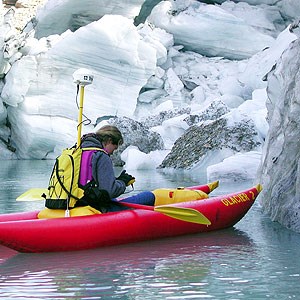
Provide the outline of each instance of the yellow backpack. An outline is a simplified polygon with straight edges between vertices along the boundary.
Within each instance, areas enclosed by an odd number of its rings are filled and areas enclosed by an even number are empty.
[[[91,172],[92,174],[91,161],[92,155],[97,151],[105,151],[100,148],[68,148],[63,150],[62,154],[57,157],[50,177],[48,189],[49,191],[49,198],[46,199],[46,208],[65,209],[73,208],[78,200],[83,196],[84,192],[83,187],[87,182],[91,180]],[[85,175],[86,182],[82,184],[79,183],[81,169],[85,172],[89,172],[90,175]],[[83,153],[86,153],[84,161],[84,167],[82,164]]]

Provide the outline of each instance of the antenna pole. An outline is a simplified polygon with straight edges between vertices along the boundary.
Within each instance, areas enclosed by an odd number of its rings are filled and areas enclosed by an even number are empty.
[[[84,85],[80,85],[80,99],[79,106],[78,117],[77,134],[77,148],[79,148],[81,143],[82,125],[83,106],[84,98]]]
[[[84,98],[84,89],[86,85],[92,84],[94,76],[92,74],[91,76],[91,71],[81,68],[83,69],[79,69],[73,73],[73,77],[74,83],[75,83],[79,86],[80,90],[80,99],[78,115],[77,136],[77,148],[79,148],[81,143],[82,125],[83,108]]]

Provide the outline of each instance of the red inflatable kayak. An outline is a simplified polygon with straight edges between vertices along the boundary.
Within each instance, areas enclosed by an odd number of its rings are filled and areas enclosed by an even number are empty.
[[[244,216],[251,207],[261,190],[261,184],[249,189],[239,192],[226,195],[191,201],[182,202],[154,207],[143,207],[116,212],[86,216],[50,219],[37,219],[38,211],[0,215],[0,244],[21,252],[48,252],[81,250],[160,238],[217,230],[233,226]],[[200,224],[193,222],[198,214],[209,220],[209,223]],[[209,193],[211,185],[189,187]],[[171,216],[166,215],[168,206],[171,208]],[[188,215],[191,211],[193,217],[190,222]],[[179,212],[179,218],[176,218],[177,208]],[[187,215],[184,214],[187,209]]]

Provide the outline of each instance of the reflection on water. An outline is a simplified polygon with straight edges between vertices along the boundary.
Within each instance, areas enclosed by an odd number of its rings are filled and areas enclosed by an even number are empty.
[[[241,231],[230,229],[215,233],[189,236],[121,246],[79,252],[35,254],[22,254],[14,255],[1,265],[0,286],[1,290],[1,296],[9,297],[12,293],[24,293],[25,287],[30,287],[29,291],[34,289],[34,297],[49,298],[56,296],[67,297],[85,297],[89,296],[96,297],[107,296],[105,297],[122,296],[131,299],[137,299],[148,295],[151,300],[154,294],[163,299],[167,296],[190,294],[206,294],[212,279],[212,274],[221,274],[221,270],[225,267],[228,254],[235,256],[240,255],[246,256],[251,253],[255,252],[252,242]],[[217,263],[222,260],[222,264]]]
[[[75,252],[34,254],[19,254],[4,247],[0,247],[0,298],[5,299],[206,299],[297,299],[300,276],[300,264],[298,260],[300,236],[272,222],[262,214],[257,202],[248,213],[235,227],[221,231],[105,248]],[[30,203],[16,202],[15,198],[29,187],[44,187],[47,183],[49,173],[53,163],[45,162],[13,162],[11,168],[7,167],[7,177],[4,170],[0,170],[2,179],[0,208],[1,212],[19,211],[31,209]],[[136,190],[152,189],[163,186],[168,187],[193,185],[206,182],[202,178],[182,173],[163,174],[152,171],[138,171]],[[247,186],[237,185],[228,187],[221,185],[218,193],[242,189],[251,185],[249,182]],[[18,174],[10,171],[17,168]],[[38,202],[37,206],[44,204]],[[26,180],[31,183],[26,185]]]

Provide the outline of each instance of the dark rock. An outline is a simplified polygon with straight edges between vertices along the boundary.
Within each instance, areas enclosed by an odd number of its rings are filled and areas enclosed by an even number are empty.
[[[112,156],[113,161],[115,166],[121,166],[125,163],[121,160],[120,155],[129,145],[138,147],[141,152],[148,153],[157,150],[164,150],[164,145],[163,141],[161,137],[158,133],[150,131],[149,128],[142,123],[134,120],[127,117],[123,117],[119,118],[115,117],[108,120],[109,124],[117,126],[122,133],[124,140],[124,145],[120,146],[118,151]]]
[[[261,144],[256,139],[257,133],[252,122],[249,120],[244,120],[232,126],[229,126],[226,118],[221,118],[207,124],[203,124],[198,126],[196,125],[191,126],[175,143],[171,151],[162,162],[159,168],[181,168],[188,169],[200,162],[203,157],[211,150],[222,149],[228,148],[236,152],[247,152],[252,150]]]
[[[167,120],[175,117],[181,115],[186,114],[190,114],[191,110],[190,106],[185,108],[183,108],[165,111],[160,112],[158,115],[154,115],[147,117],[144,121],[140,122],[145,126],[149,128],[161,125],[163,122]]]
[[[190,126],[191,126],[207,120],[216,120],[222,116],[230,111],[229,109],[222,101],[216,100],[209,105],[207,109],[203,111],[200,115],[190,115],[186,118],[183,120]]]

